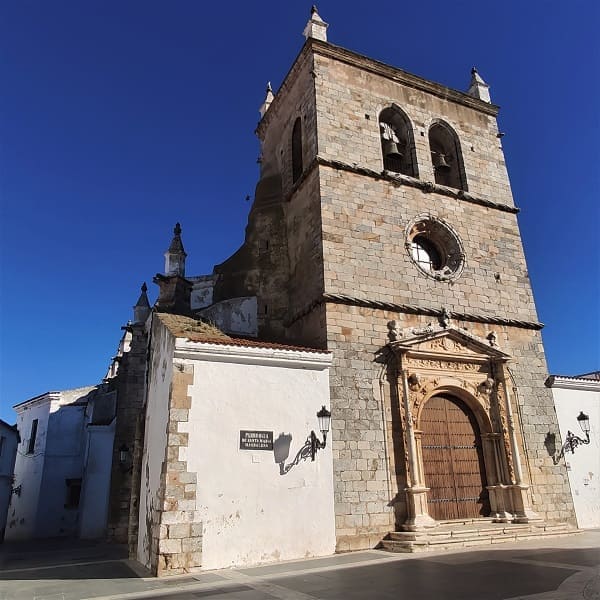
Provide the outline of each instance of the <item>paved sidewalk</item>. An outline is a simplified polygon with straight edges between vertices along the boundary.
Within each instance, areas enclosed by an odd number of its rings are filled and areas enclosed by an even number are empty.
[[[60,540],[0,545],[0,600],[122,600],[167,598],[173,600],[389,600],[600,600],[600,530],[593,530],[580,535],[490,546],[453,552],[401,555],[372,550],[249,568],[203,572],[162,579],[153,578],[135,562],[127,560],[124,547],[96,543]]]

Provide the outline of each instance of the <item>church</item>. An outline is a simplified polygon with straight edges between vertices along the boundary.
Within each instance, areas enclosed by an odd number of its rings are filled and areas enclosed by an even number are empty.
[[[150,307],[144,286],[107,381],[118,393],[107,532],[113,540],[129,543],[131,555],[159,575],[328,554],[392,544],[391,549],[413,551],[420,540],[452,523],[484,523],[531,534],[552,532],[548,523],[574,523],[573,504],[564,462],[555,463],[543,442],[549,431],[560,440],[540,331],[513,200],[489,86],[474,68],[467,92],[454,90],[328,42],[326,24],[314,6],[304,32],[305,42],[278,91],[267,88],[256,133],[260,141],[260,175],[242,247],[207,275],[191,276],[185,272],[185,252],[179,223],[166,254],[165,272],[154,277],[160,291],[156,306]]]

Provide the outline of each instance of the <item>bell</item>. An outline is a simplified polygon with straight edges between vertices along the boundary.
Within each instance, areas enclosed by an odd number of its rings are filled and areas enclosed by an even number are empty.
[[[449,171],[451,167],[446,161],[445,154],[437,152],[433,154],[433,162],[435,170],[445,171]]]
[[[392,140],[384,139],[382,143],[383,154],[386,159],[400,160],[403,158],[403,154],[399,151],[397,143]]]

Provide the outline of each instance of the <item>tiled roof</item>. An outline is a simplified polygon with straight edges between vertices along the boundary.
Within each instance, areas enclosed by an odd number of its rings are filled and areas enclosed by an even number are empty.
[[[167,313],[156,313],[156,317],[164,324],[175,337],[181,337],[200,342],[218,340],[222,342],[231,338],[216,327],[203,321],[186,316]]]
[[[307,352],[314,352],[318,353],[329,354],[329,351],[321,349],[292,345],[238,337],[231,337],[227,340],[217,339],[212,340],[208,339],[201,340],[204,342],[224,345],[244,347],[252,347],[270,349],[285,350]]]
[[[156,315],[175,337],[184,338],[194,342],[198,342],[243,347],[250,347],[281,350],[285,350],[306,352],[329,353],[325,350],[265,341],[240,337],[233,337],[224,333],[213,325],[190,317],[166,313],[156,313]]]

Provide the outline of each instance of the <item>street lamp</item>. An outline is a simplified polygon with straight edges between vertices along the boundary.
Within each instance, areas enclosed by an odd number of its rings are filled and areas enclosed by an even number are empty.
[[[577,418],[577,420],[583,432],[585,433],[586,439],[583,439],[575,435],[569,430],[566,437],[565,442],[561,450],[561,455],[568,451],[574,454],[575,448],[581,444],[589,444],[590,440],[589,433],[590,429],[589,416],[581,411]]]
[[[311,454],[311,458],[314,462],[317,451],[326,447],[326,439],[330,426],[331,412],[327,410],[324,404],[321,409],[317,412],[317,416],[319,423],[319,428],[323,436],[323,442],[320,441],[314,431],[314,430],[310,432]]]

